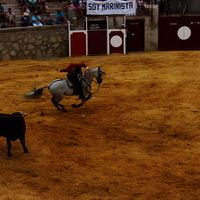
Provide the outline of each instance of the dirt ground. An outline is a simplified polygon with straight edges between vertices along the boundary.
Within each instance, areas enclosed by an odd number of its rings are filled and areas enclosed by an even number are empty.
[[[25,119],[27,124],[26,143],[30,153],[24,154],[19,141],[13,142],[12,157],[6,157],[7,148],[5,138],[0,137],[0,161],[1,165],[0,188],[0,200],[7,200],[153,200],[200,200],[200,106],[199,102],[200,94],[200,51],[184,51],[180,52],[146,52],[132,53],[127,55],[117,54],[101,56],[90,56],[43,60],[0,61],[1,72],[0,83],[0,113],[9,113],[17,111],[29,112]],[[58,111],[50,101],[51,96],[46,88],[41,99],[24,99],[23,94],[37,88],[48,84],[58,78],[65,78],[65,73],[60,73],[54,70],[66,66],[71,62],[84,62],[91,68],[101,65],[106,75],[99,91],[87,102],[81,108],[71,108],[71,104],[78,102],[76,97],[65,97],[62,102],[66,107],[68,112]],[[97,84],[93,83],[92,91],[96,92]]]

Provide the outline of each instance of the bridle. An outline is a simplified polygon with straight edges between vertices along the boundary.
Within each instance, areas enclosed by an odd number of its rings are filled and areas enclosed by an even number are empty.
[[[98,68],[98,76],[97,81],[93,80],[93,82],[98,83],[100,85],[101,84],[103,79],[101,78],[103,74],[106,74],[100,70],[100,65]]]
[[[102,80],[102,75],[106,74],[102,71],[101,71],[100,67],[102,66],[99,66],[98,69],[98,77],[95,79],[97,80],[96,82],[93,77],[92,83],[93,82],[98,84],[98,89],[94,92],[93,93],[93,94],[97,92],[98,92],[98,91],[100,87],[101,82],[102,84],[103,78]],[[90,86],[85,79],[81,79],[84,80],[87,85],[91,88],[91,84]]]
[[[103,81],[102,76],[102,75],[106,74],[104,72],[100,70],[101,65],[100,67],[99,65],[98,70],[98,77],[96,82],[93,78],[93,82],[98,83],[98,88],[93,94],[97,93],[100,87],[100,85],[102,82]]]

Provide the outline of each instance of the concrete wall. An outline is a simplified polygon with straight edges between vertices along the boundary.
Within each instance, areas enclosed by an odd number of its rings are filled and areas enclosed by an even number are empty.
[[[20,28],[8,28],[0,29],[0,60],[11,60],[31,58],[32,59],[46,57],[44,58],[53,57],[60,57],[69,55],[68,46],[68,25],[55,25],[53,26],[32,27]]]
[[[152,12],[152,16],[147,17],[145,21],[145,51],[154,51],[158,50],[158,9],[156,8],[154,8]]]
[[[154,51],[158,50],[158,9],[153,9],[153,11],[152,16],[138,16],[133,18],[136,19],[144,19],[145,21],[145,31],[144,36],[145,34],[144,43],[145,45],[144,50],[147,51]]]

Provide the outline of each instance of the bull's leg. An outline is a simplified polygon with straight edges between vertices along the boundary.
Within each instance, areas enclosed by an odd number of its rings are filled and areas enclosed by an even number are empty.
[[[28,153],[28,151],[25,145],[25,137],[23,136],[24,137],[20,137],[19,139],[24,151],[24,153]]]
[[[7,152],[7,156],[11,156],[12,155],[11,152],[11,148],[12,144],[11,146],[11,140],[7,138],[7,147],[8,151]]]

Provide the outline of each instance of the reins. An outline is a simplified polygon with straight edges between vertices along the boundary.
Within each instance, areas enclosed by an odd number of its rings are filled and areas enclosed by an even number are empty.
[[[100,84],[99,83],[94,81],[96,83],[98,83],[98,88],[95,92],[91,93],[93,94],[97,93],[100,87]]]
[[[99,81],[95,81],[94,78],[94,76],[92,82],[96,83],[97,85],[98,83],[98,88],[95,92],[91,93],[93,94],[97,93],[100,87],[100,83],[97,82]],[[85,79],[82,75],[82,80],[86,82],[84,83],[88,84],[86,85],[90,87],[91,90],[91,85],[86,81],[86,77],[87,73],[85,73]],[[100,66],[98,69],[99,73],[97,74],[100,74]]]

